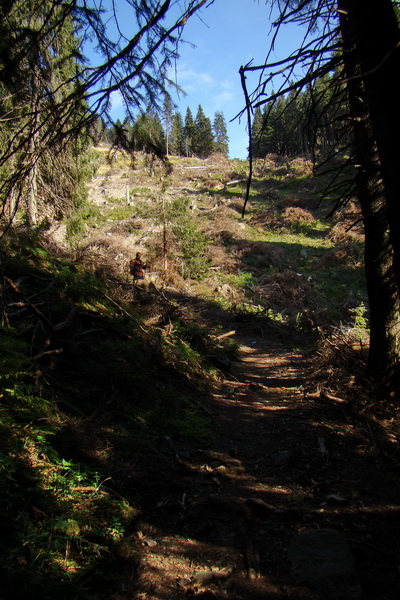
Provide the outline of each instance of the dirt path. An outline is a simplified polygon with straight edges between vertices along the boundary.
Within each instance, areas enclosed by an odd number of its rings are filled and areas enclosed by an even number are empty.
[[[395,407],[374,406],[359,395],[357,388],[342,401],[333,393],[319,393],[316,384],[309,381],[310,365],[306,356],[287,351],[272,339],[246,335],[235,340],[242,346],[241,359],[234,364],[231,372],[214,393],[202,399],[202,409],[214,424],[215,434],[210,443],[189,449],[181,440],[168,439],[152,454],[144,451],[134,466],[129,463],[129,475],[122,473],[122,491],[125,486],[144,511],[141,532],[141,564],[135,600],[172,600],[186,598],[245,600],[293,598],[306,600],[360,598],[364,600],[398,600],[400,596],[399,556],[400,552],[399,451],[400,429],[399,409]],[[322,595],[309,583],[294,577],[290,548],[301,532],[319,532],[327,529],[340,533],[348,544],[355,562],[360,588],[351,585],[350,576],[344,569],[334,580],[334,589]],[[124,205],[127,185],[131,184],[133,202],[146,201],[150,184],[144,170],[136,170],[132,180],[127,172],[108,169],[94,180],[90,193],[93,202],[112,214],[117,197]],[[168,193],[179,196],[192,190],[194,199],[213,183],[213,175],[222,173],[222,164],[193,164],[174,168],[176,176]],[[120,224],[107,222],[106,236],[113,232],[119,257],[145,239],[147,227],[118,235]],[[241,240],[244,235],[241,223],[225,214],[227,206],[223,205],[217,219],[209,221],[209,227],[224,230]],[[202,303],[196,309],[214,324],[223,315]],[[226,162],[224,178],[229,180],[232,166]],[[329,558],[336,563],[340,552],[335,548]],[[229,258],[224,252],[216,262],[227,264]],[[323,555],[333,543],[325,541],[321,551]],[[336,376],[330,367],[324,382]],[[214,211],[215,196],[211,195],[209,210]],[[209,182],[200,176],[203,170],[211,177]]]
[[[137,600],[171,600],[182,598],[245,600],[293,598],[308,600],[319,598],[381,600],[398,598],[397,537],[394,532],[399,525],[398,482],[375,445],[371,448],[372,431],[368,419],[355,421],[352,404],[306,394],[308,365],[305,357],[274,348],[265,339],[242,339],[242,357],[234,365],[230,376],[212,397],[205,399],[204,409],[211,412],[217,433],[210,447],[187,450],[172,440],[165,440],[166,446],[152,461],[152,472],[144,467],[148,480],[146,496],[141,498],[147,524],[142,533],[143,556],[137,593]],[[349,543],[364,593],[356,586],[352,588],[345,572],[326,597],[294,578],[287,550],[300,531],[336,530]],[[336,562],[337,552],[333,549],[332,561]]]

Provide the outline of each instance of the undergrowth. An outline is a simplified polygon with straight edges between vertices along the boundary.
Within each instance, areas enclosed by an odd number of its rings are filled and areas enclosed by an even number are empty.
[[[167,435],[197,444],[211,435],[210,425],[193,400],[217,375],[215,368],[200,352],[199,340],[208,336],[190,336],[184,324],[166,337],[161,328],[153,329],[144,323],[143,307],[127,303],[115,295],[115,283],[96,276],[71,259],[52,256],[37,238],[24,246],[19,238],[9,237],[2,259],[3,280],[1,289],[2,321],[1,330],[0,431],[3,442],[0,457],[2,480],[0,494],[2,573],[2,599],[72,597],[84,600],[108,598],[120,588],[133,589],[132,573],[137,570],[140,560],[138,537],[133,534],[139,528],[140,516],[136,493],[128,493],[119,479],[135,473],[135,454],[156,448],[158,441]]]
[[[277,165],[262,164],[252,190],[246,219],[240,219],[243,184],[231,186],[222,191],[204,192],[204,181],[195,181],[197,208],[186,191],[173,198],[166,184],[159,194],[148,194],[147,179],[130,193],[145,198],[128,207],[111,196],[102,210],[82,204],[67,222],[67,233],[77,248],[68,256],[60,256],[41,240],[44,231],[9,233],[1,256],[0,403],[0,433],[3,440],[0,462],[3,484],[0,490],[2,585],[1,600],[71,598],[83,600],[134,597],[135,574],[140,566],[140,533],[146,525],[141,514],[138,488],[144,456],[176,441],[199,446],[215,434],[204,400],[212,385],[240,354],[238,346],[229,335],[230,329],[272,338],[287,347],[310,347],[319,336],[317,376],[327,378],[327,366],[346,348],[352,357],[345,368],[352,369],[365,350],[367,329],[360,235],[341,222],[326,223],[315,206],[317,192],[308,174]],[[172,284],[169,298],[156,288],[135,297],[126,271],[127,252],[140,243],[157,266],[168,253],[168,275]],[[207,179],[223,181],[245,177],[247,165],[233,161],[224,177],[207,175]],[[118,237],[110,232],[111,225],[119,226],[131,221],[131,228]],[[97,236],[78,246],[90,228]],[[183,161],[188,167],[195,159]]]

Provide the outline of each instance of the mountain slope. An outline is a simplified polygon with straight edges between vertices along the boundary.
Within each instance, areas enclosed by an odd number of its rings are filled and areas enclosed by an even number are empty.
[[[257,165],[246,219],[241,219],[246,164],[214,157],[208,160],[171,159],[176,166],[170,175],[138,156],[134,170],[121,153],[110,163],[103,161],[90,187],[89,205],[66,224],[71,238],[36,238],[14,230],[2,250],[3,294],[1,430],[4,441],[1,464],[4,481],[1,491],[4,599],[48,597],[173,599],[188,595],[205,598],[316,597],[311,584],[299,584],[290,572],[286,547],[302,529],[339,528],[350,542],[367,600],[397,597],[396,544],[391,532],[396,523],[396,424],[393,407],[375,407],[358,383],[362,374],[363,296],[360,233],[346,228],[357,216],[350,208],[329,224],[316,206],[320,194],[304,160],[281,164],[273,156]],[[150,290],[135,293],[127,267],[130,256],[141,249],[149,263]]]

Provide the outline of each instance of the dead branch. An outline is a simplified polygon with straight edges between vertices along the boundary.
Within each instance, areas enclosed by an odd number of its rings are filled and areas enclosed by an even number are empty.
[[[148,331],[143,327],[139,321],[128,312],[119,304],[113,299],[100,289],[95,286],[94,285],[94,289],[99,292],[109,301],[115,306],[126,316],[135,322],[140,329],[142,331],[148,335]]]
[[[231,336],[236,334],[236,330],[233,330],[215,337],[215,339],[220,340]]]
[[[59,348],[59,349],[50,350],[48,351],[44,351],[32,357],[31,360],[33,362],[40,360],[44,357],[48,357],[48,356],[61,354],[63,352],[63,348]]]
[[[20,289],[18,285],[13,282],[10,278],[6,277],[4,279],[11,289],[16,293],[22,298],[25,305],[35,314],[45,327],[49,331],[53,332],[53,327],[51,323],[47,317],[37,308],[37,306],[30,302],[30,301]]]
[[[74,318],[77,312],[77,308],[73,307],[65,320],[57,324],[53,327],[53,332],[58,332],[66,328],[70,325]]]

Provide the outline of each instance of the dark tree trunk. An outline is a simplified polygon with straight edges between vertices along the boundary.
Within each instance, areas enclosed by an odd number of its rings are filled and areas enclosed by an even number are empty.
[[[377,147],[382,180],[384,188],[388,214],[389,230],[394,252],[394,265],[397,284],[400,289],[400,179],[398,175],[400,160],[400,147],[399,143],[400,129],[400,91],[396,82],[400,69],[400,38],[398,25],[391,0],[352,0],[349,15],[355,33],[367,104],[373,132]]]
[[[399,61],[399,54],[396,48],[398,31],[393,25],[394,13],[389,0],[338,0],[349,103],[354,132],[356,162],[359,166],[357,179],[358,195],[365,225],[365,254],[366,276],[370,313],[370,350],[368,364],[368,371],[372,378],[390,392],[397,392],[400,376],[400,299],[399,255],[400,243],[400,192],[396,164],[400,164],[400,154],[397,135],[393,135],[399,121],[398,104],[392,97],[392,70]]]

